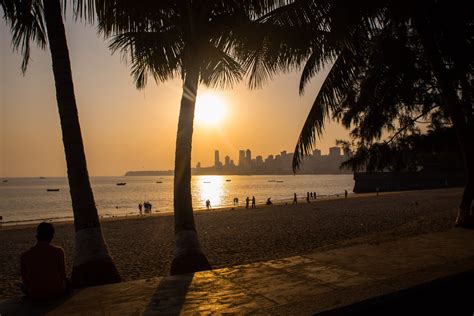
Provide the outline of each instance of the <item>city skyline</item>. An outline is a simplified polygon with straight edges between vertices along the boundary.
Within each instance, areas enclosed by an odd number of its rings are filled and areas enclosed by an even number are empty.
[[[126,65],[119,54],[112,55],[108,47],[108,41],[97,35],[94,27],[76,22],[68,13],[65,20],[66,32],[71,58],[73,79],[88,168],[91,176],[121,175],[128,170],[160,170],[173,168],[182,81],[178,78],[157,85],[150,77],[146,89],[137,90],[130,75],[130,65]],[[212,164],[214,156],[208,154],[209,143],[221,149],[221,153],[232,153],[243,147],[259,148],[259,152],[277,152],[281,148],[293,148],[326,72],[324,71],[311,82],[304,96],[300,96],[298,91],[300,72],[293,72],[276,76],[261,89],[249,90],[244,80],[232,89],[210,89],[200,86],[194,127],[192,161],[194,167],[199,160],[203,165]],[[67,176],[49,52],[32,45],[31,60],[25,76],[21,75],[21,55],[11,49],[11,33],[3,21],[0,26],[0,177],[57,176]],[[325,150],[335,144],[336,139],[348,139],[348,132],[341,125],[334,123],[328,125],[323,139],[317,141],[318,146]],[[225,111],[220,114],[220,121],[210,124],[209,113],[203,110],[208,100],[214,101],[217,97]]]
[[[293,154],[284,150],[277,154],[270,154],[264,159],[262,155],[257,155],[252,159],[252,151],[248,148],[238,150],[239,157],[236,164],[229,154],[224,157],[224,164],[220,159],[220,152],[218,149],[214,150],[214,163],[209,166],[205,166],[198,161],[192,171],[193,175],[260,175],[293,174],[292,163]],[[341,147],[335,146],[329,148],[327,154],[323,154],[320,149],[315,149],[312,154],[307,156],[303,164],[297,174],[343,174],[352,173],[352,170],[340,169],[340,164],[350,157],[350,153],[344,153]],[[133,170],[126,172],[126,176],[151,175],[173,175],[173,169],[166,170],[145,170],[143,171]]]

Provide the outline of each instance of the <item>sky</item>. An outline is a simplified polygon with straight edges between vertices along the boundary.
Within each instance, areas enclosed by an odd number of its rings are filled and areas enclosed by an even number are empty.
[[[68,18],[66,22],[66,33],[71,60],[74,85],[89,172],[90,176],[117,176],[131,170],[173,170],[176,135],[180,101],[182,93],[182,81],[178,79],[157,84],[150,78],[145,89],[137,90],[130,75],[129,66],[120,54],[111,54],[106,40],[96,32],[95,28]],[[237,162],[239,149],[251,149],[253,157],[260,154],[264,157],[285,150],[292,152],[311,105],[324,78],[324,74],[314,77],[303,96],[299,95],[298,88],[300,72],[295,72],[276,76],[260,90],[249,90],[244,81],[230,89],[208,89],[199,85],[193,139],[192,166],[201,161],[202,166],[213,165],[214,151],[219,149],[221,160],[228,155]],[[60,129],[49,50],[33,49],[27,73],[22,76],[20,53],[12,51],[10,34],[5,22],[0,21],[0,177],[66,176],[66,167]],[[317,147],[326,153],[329,147],[335,146],[336,139],[348,139],[348,131],[337,123],[330,123],[326,127],[324,138],[317,141]],[[200,98],[223,108],[220,118],[214,118],[217,122],[207,122],[204,109],[206,105]],[[210,110],[213,116],[218,111]]]

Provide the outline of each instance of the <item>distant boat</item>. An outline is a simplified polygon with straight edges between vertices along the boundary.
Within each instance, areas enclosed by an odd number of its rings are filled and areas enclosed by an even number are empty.
[[[231,179],[226,179],[226,182],[231,182]]]
[[[47,179],[44,177],[38,177],[41,179]]]
[[[8,182],[8,180],[3,180],[3,182]]]
[[[212,183],[209,181],[204,181],[204,183]]]
[[[156,181],[156,183],[162,183],[162,181]]]
[[[285,181],[280,180],[278,181],[276,181],[274,182],[281,183]]]
[[[52,192],[56,192],[61,190],[57,188],[56,188],[49,188],[45,191]]]
[[[276,182],[276,180],[268,180],[268,182]]]
[[[116,183],[116,185],[122,185],[120,186],[126,185],[126,182],[118,182],[120,183]]]

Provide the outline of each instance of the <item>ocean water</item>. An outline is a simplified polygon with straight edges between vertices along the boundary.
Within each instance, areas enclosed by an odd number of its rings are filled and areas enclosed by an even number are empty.
[[[192,176],[192,186],[193,206],[195,210],[205,209],[205,201],[209,199],[212,207],[225,207],[232,206],[234,197],[239,197],[239,205],[245,205],[245,198],[255,196],[257,204],[264,204],[269,196],[273,202],[292,201],[293,193],[297,194],[299,200],[305,200],[307,192],[316,192],[318,197],[344,194],[344,189],[351,193],[354,186],[353,174],[347,175],[249,176]],[[7,182],[0,182],[0,214],[3,218],[4,225],[51,220],[55,221],[68,220],[73,218],[67,178],[9,178]],[[99,215],[106,217],[138,214],[138,204],[148,200],[152,205],[153,212],[171,212],[173,207],[173,176],[145,176],[123,177],[91,177],[91,182]],[[60,190],[48,192],[47,188]],[[127,185],[115,185],[123,181]]]

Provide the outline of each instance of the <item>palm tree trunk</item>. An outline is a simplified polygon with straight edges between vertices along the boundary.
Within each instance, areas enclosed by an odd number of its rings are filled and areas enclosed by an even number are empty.
[[[456,94],[452,80],[451,80],[435,41],[429,29],[427,22],[421,13],[415,17],[415,25],[420,36],[425,55],[430,64],[435,77],[444,102],[446,111],[452,121],[462,153],[463,153],[466,180],[464,190],[456,221],[456,226],[468,228],[474,228],[474,216],[471,209],[472,202],[474,198],[474,128],[472,125],[472,118],[474,109],[465,109],[467,114],[471,116],[469,119],[463,112],[462,105]]]
[[[61,125],[73,211],[74,215],[75,237],[75,252],[74,265],[72,273],[72,282],[77,286],[86,286],[116,282],[120,282],[120,277],[113,261],[109,254],[108,249],[103,237],[88,174],[81,132],[75,99],[70,62],[66,38],[59,0],[44,0],[44,13],[51,55],[56,91],[56,95]]]
[[[192,203],[191,188],[191,161],[192,141],[194,114],[199,78],[199,72],[197,67],[189,67],[186,72],[181,103],[177,134],[175,158],[174,191],[175,244],[174,255],[171,267],[171,275],[207,270],[211,269],[209,262],[201,250],[195,226]]]

